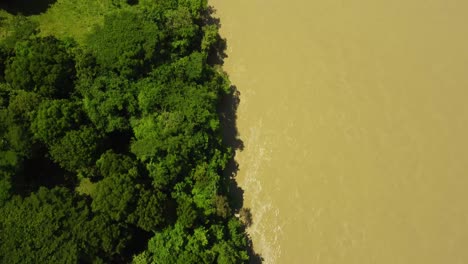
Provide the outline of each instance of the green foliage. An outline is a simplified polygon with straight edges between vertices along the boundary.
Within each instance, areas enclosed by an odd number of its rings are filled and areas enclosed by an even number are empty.
[[[114,75],[107,76],[98,76],[90,86],[82,88],[81,92],[84,97],[84,108],[89,118],[98,129],[106,132],[110,132],[118,130],[123,131],[130,128],[129,121],[129,117],[136,113],[136,100],[128,80]]]
[[[10,167],[15,167],[20,157],[25,157],[29,156],[31,152],[32,136],[27,129],[25,129],[24,125],[21,121],[15,120],[14,116],[9,109],[2,109],[0,112],[0,131],[1,149],[3,153],[0,157],[6,159],[1,163],[8,161],[7,163],[13,165]]]
[[[75,69],[73,61],[63,46],[61,42],[53,37],[46,37],[44,38],[37,38],[24,42],[18,42],[15,47],[15,56],[11,57],[6,65],[5,74],[6,81],[15,89],[19,89],[27,91],[32,91],[46,97],[66,97],[72,88]]]
[[[10,198],[11,194],[11,187],[12,189],[11,182],[11,173],[3,170],[1,171],[0,172],[0,207],[3,206],[4,202],[5,202]]]
[[[147,264],[151,263],[151,262],[148,255],[149,255],[148,252],[145,251],[133,257],[132,264]]]
[[[181,251],[183,250],[186,242],[187,235],[181,226],[177,225],[173,228],[167,228],[161,232],[156,233],[154,237],[149,241],[148,246],[148,251],[153,255],[150,263],[160,264],[165,263],[176,263]]]
[[[136,178],[138,173],[137,172],[137,163],[131,157],[119,154],[114,153],[111,151],[107,151],[109,152],[104,153],[96,163],[98,169],[101,175],[105,178],[111,177],[115,175],[122,174],[129,174],[129,178]]]
[[[35,117],[31,125],[31,129],[37,139],[39,139],[48,145],[52,145],[65,135],[67,131],[74,129],[81,123],[81,118],[80,105],[69,100],[61,99],[63,100],[48,100],[44,101],[40,104]]]
[[[126,10],[122,10],[111,14],[105,17],[103,26],[99,26],[95,29],[95,33],[91,35],[87,41],[87,45],[96,57],[99,64],[104,67],[116,71],[124,76],[131,77],[135,77],[141,74],[147,66],[157,58],[159,52],[157,47],[162,38],[161,33],[156,23],[148,19],[146,19],[144,15],[137,12]]]
[[[191,13],[194,18],[199,19],[202,13],[206,10],[207,6],[207,0],[178,0],[178,3],[180,7],[184,7],[188,9]]]
[[[196,218],[197,218],[197,212],[192,198],[188,195],[184,193],[178,193],[177,195],[176,193],[177,203],[177,223],[181,226],[186,228],[190,228],[194,226]]]
[[[99,256],[111,256],[120,252],[128,238],[121,226],[111,222],[105,217],[98,215],[93,217],[86,201],[72,193],[68,189],[61,187],[51,189],[41,188],[30,196],[23,199],[16,196],[0,208],[1,215],[0,220],[0,259],[4,263],[74,263],[91,262],[99,260]]]
[[[60,39],[71,37],[75,39],[80,43],[83,43],[88,35],[92,32],[94,27],[103,23],[104,17],[105,15],[118,9],[118,7],[114,3],[115,0],[56,0],[45,13],[38,16],[33,17],[34,20],[39,22],[40,26],[41,36],[46,36],[53,35]]]
[[[227,76],[206,61],[220,42],[217,26],[207,24],[207,0],[104,0],[100,1],[57,0],[44,14],[28,17],[17,16],[0,22],[0,50],[0,263],[128,263],[133,259],[134,263],[246,263],[248,243],[243,224],[234,217],[228,201],[223,171],[233,152],[223,145],[218,107],[222,96],[228,94],[230,85]]]
[[[191,45],[194,43],[194,39],[197,35],[199,29],[198,25],[194,24],[193,16],[188,7],[181,6],[178,8],[173,10],[169,10],[165,12],[165,16],[166,22],[165,28],[170,29],[168,33],[170,37],[171,47],[172,51],[171,54],[187,54]]]
[[[118,222],[124,221],[129,214],[131,209],[130,205],[133,204],[133,200],[137,197],[136,189],[131,178],[125,177],[128,175],[117,175],[113,177],[106,178],[97,183],[96,189],[92,197],[93,198],[92,207],[94,212],[100,212],[106,214],[113,220]]]
[[[106,152],[97,162],[97,166],[104,179],[98,182],[93,197],[92,207],[94,212],[102,212],[112,219],[118,222],[125,220],[129,214],[131,209],[131,206],[137,197],[136,192],[139,187],[135,184],[135,180],[138,176],[137,168],[130,158],[110,152]]]
[[[218,256],[216,262],[219,264],[223,264],[242,263],[248,260],[248,256],[246,252],[239,252],[239,250],[229,242],[222,241],[213,248],[213,251],[217,252]]]
[[[218,43],[219,39],[218,27],[215,25],[208,25],[204,27],[203,28],[203,37],[202,41],[201,46],[202,51],[207,52],[208,52]]]
[[[5,46],[0,44],[0,82],[4,82],[4,77],[5,63],[8,57],[8,51],[6,47]],[[2,105],[1,102],[0,105]]]
[[[126,222],[134,224],[146,231],[156,230],[157,226],[164,222],[164,214],[166,196],[157,190],[150,191],[146,189],[138,181],[140,177],[137,166],[137,162],[129,157],[109,151],[103,154],[96,164],[100,173],[104,178],[96,184],[96,189],[92,195],[92,207],[93,211],[102,213],[113,220],[119,222]]]
[[[60,139],[57,143],[53,144],[50,149],[51,158],[63,168],[70,171],[85,172],[89,172],[89,168],[95,163],[98,153],[98,147],[100,136],[97,131],[89,127],[83,127],[78,130],[73,130],[66,132],[64,137]]]
[[[76,226],[75,228],[80,230],[80,233],[89,246],[87,247],[95,251],[95,253],[89,255],[89,260],[95,260],[98,256],[105,257],[111,262],[113,256],[120,255],[126,246],[132,235],[128,231],[126,225],[113,221],[107,216],[104,214],[97,214],[82,226]],[[101,261],[97,263],[103,263]]]
[[[11,91],[10,95],[8,109],[9,113],[13,120],[23,123],[28,123],[34,118],[34,114],[36,110],[42,99],[39,95],[33,92],[29,92],[21,90]]]
[[[212,225],[210,229],[202,227],[197,227],[192,231],[188,231],[178,224],[172,227],[167,228],[161,232],[156,234],[148,243],[148,251],[143,255],[147,263],[163,264],[176,263],[223,263],[227,264],[236,263],[243,263],[249,259],[246,251],[242,250],[246,245],[245,235],[237,224],[233,223],[238,220],[232,219],[229,223],[229,230],[224,229],[221,225]],[[233,240],[241,236],[245,238],[240,245]]]
[[[0,111],[0,120],[4,127],[0,132],[5,150],[13,151],[9,156],[25,157],[29,157],[31,152],[31,146],[33,142],[33,138],[28,126],[29,122],[33,119],[34,113],[41,99],[37,94],[31,92],[19,91],[9,92],[9,97],[7,100],[9,103],[7,108]]]
[[[247,243],[247,241],[243,230],[244,228],[241,222],[236,218],[231,218],[228,223],[228,225],[229,235],[234,246],[239,247],[245,247]]]
[[[198,166],[194,171],[193,176],[194,182],[192,189],[193,199],[198,208],[202,208],[207,216],[216,212],[216,206],[217,192],[219,188],[219,176],[216,171],[216,166],[213,171],[213,169],[208,167],[209,166],[205,163]]]
[[[165,214],[167,210],[167,196],[162,192],[158,190],[154,190],[140,189],[138,192],[138,200],[136,204],[135,209],[128,217],[127,221],[134,224],[140,228],[146,231],[151,231],[155,232],[157,228],[168,222]]]
[[[189,152],[185,151],[186,147],[184,140],[185,138],[183,134],[179,134],[179,129],[185,125],[183,116],[179,113],[164,113],[158,116],[149,116],[141,120],[135,121],[134,127],[134,131],[136,139],[131,146],[132,152],[141,160],[147,162],[147,167],[156,187],[163,187],[168,184],[177,179],[178,174],[182,172],[183,166],[183,159],[188,157]]]
[[[4,144],[8,146],[9,150],[13,151],[10,156],[21,157],[29,157],[31,153],[32,137],[29,132],[19,125],[15,123],[11,122],[8,128],[4,133],[3,138]]]
[[[81,237],[79,227],[86,223],[89,213],[84,203],[75,201],[70,192],[63,188],[57,188],[50,190],[41,187],[38,192],[24,199],[17,197],[6,203],[4,207],[0,208],[1,213],[0,224],[0,258],[3,263],[76,263],[79,259],[80,255],[86,252],[84,246],[86,242]]]
[[[8,49],[13,49],[18,42],[25,41],[38,34],[39,30],[38,29],[39,24],[37,22],[33,21],[27,17],[20,15],[16,16],[13,16],[7,25],[7,29],[8,33],[6,37],[3,41],[4,46]]]

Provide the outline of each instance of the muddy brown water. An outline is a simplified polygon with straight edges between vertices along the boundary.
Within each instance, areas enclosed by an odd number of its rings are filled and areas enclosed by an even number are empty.
[[[222,22],[221,33],[229,43],[224,67],[241,93],[237,124],[245,147],[236,157],[239,164],[238,181],[244,191],[244,204],[252,209],[254,223],[249,229],[256,249],[264,258],[266,263],[412,263],[468,263],[468,2],[459,0],[329,0],[325,1],[305,0],[282,1],[278,0],[210,0]]]

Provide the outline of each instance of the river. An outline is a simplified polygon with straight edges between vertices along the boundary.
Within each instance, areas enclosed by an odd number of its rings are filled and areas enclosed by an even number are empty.
[[[244,205],[252,209],[254,223],[248,230],[253,239],[255,248],[264,258],[266,263],[332,263],[361,264],[372,263],[445,264],[468,263],[468,2],[459,0],[326,0],[281,0],[210,0],[222,24],[221,33],[227,40],[228,48],[224,68],[240,92],[237,124],[240,138],[244,143],[244,150],[236,153],[239,170],[236,180],[244,190]]]

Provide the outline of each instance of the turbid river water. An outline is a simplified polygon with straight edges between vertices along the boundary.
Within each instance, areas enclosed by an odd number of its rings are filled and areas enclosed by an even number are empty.
[[[445,264],[468,263],[468,2],[460,0],[322,0],[211,0],[222,23],[221,33],[229,43],[224,67],[241,93],[237,124],[245,147],[235,155],[239,165],[238,182],[244,190],[244,204],[252,209],[254,223],[249,229],[256,249],[264,258],[266,263],[334,263]]]

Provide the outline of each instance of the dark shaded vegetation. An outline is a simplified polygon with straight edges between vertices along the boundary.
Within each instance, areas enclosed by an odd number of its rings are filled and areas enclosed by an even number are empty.
[[[237,118],[236,114],[240,101],[240,93],[235,86],[231,86],[229,96],[223,96],[219,104],[218,109],[222,126],[223,141],[226,146],[235,151],[238,150],[242,151],[244,147],[242,140],[239,137],[236,122]],[[228,193],[232,208],[237,212],[243,207],[243,195],[244,191],[237,185],[235,178],[239,169],[239,166],[235,159],[234,154],[227,162],[224,174],[225,185],[227,188],[226,192]]]
[[[224,65],[224,59],[227,58],[227,54],[225,52],[227,47],[227,43],[225,39],[219,38],[218,34],[218,30],[221,26],[220,19],[215,17],[216,10],[210,5],[203,13],[203,23],[208,26],[205,26],[205,33],[208,38],[212,38],[216,39],[213,46],[209,48],[207,61],[211,64],[220,65]],[[235,93],[233,99],[238,97]],[[237,91],[234,86],[233,88],[236,92]]]
[[[0,3],[0,9],[3,9],[10,13],[14,14],[31,15],[39,14],[45,12],[50,5],[57,1],[55,0],[2,0]]]
[[[241,211],[243,192],[234,181],[238,168],[233,154],[243,148],[235,124],[239,93],[219,67],[226,56],[222,48],[227,44],[218,35],[219,21],[211,17],[213,12],[205,1],[193,0],[131,1],[114,0],[116,9],[106,16],[102,25],[96,26],[82,45],[71,38],[59,39],[53,36],[41,37],[38,25],[26,17],[18,15],[10,23],[9,33],[0,44],[0,263],[245,263],[262,260],[253,252],[251,241],[245,232],[246,225],[252,221],[250,214]],[[27,11],[16,12],[26,14],[38,12],[35,7]],[[243,213],[243,221],[233,215]]]

